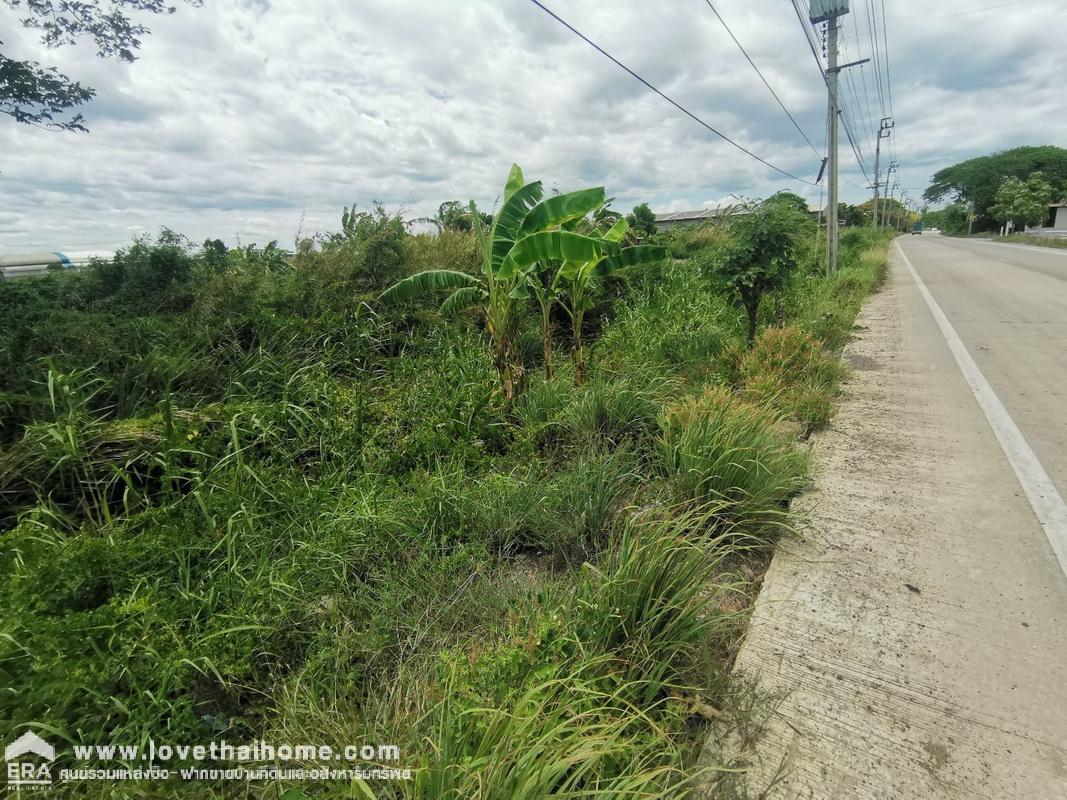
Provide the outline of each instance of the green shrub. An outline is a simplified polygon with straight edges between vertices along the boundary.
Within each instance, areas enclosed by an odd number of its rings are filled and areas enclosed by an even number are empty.
[[[411,273],[433,269],[450,269],[475,274],[481,265],[481,254],[477,239],[473,232],[450,229],[446,229],[435,235],[421,234],[407,237],[405,242]]]
[[[796,327],[788,326],[784,328],[769,328],[760,333],[753,346],[741,358],[738,367],[739,396],[757,405],[773,409],[785,416],[808,425],[822,425],[828,422],[833,410],[833,401],[839,384],[844,375],[844,368],[836,359],[825,353],[816,340]]]
[[[776,414],[736,399],[724,387],[707,388],[702,395],[684,400],[668,408],[661,422],[660,451],[664,468],[684,497],[703,503],[718,505],[723,516],[742,523],[758,532],[776,527],[783,518],[784,502],[803,486],[807,460],[778,429],[779,419]]]

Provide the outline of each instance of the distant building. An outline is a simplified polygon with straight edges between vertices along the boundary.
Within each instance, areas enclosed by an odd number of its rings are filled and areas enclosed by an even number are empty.
[[[725,209],[717,208],[715,209],[704,209],[692,211],[675,212],[656,214],[654,222],[657,231],[662,231],[673,227],[694,226],[708,222],[729,211]]]
[[[0,255],[0,280],[44,274],[51,270],[77,269],[86,266],[95,258],[109,259],[114,255],[114,251],[104,252],[54,252],[45,252],[14,254],[10,253]]]
[[[1049,208],[1049,215],[1043,227],[1067,230],[1067,202],[1053,203]]]
[[[662,213],[656,213],[654,223],[657,231],[663,231],[674,227],[697,226],[721,217],[744,212],[739,211],[737,206],[728,206],[711,209],[704,209],[689,211]],[[825,212],[821,207],[808,205],[808,214],[815,218]]]

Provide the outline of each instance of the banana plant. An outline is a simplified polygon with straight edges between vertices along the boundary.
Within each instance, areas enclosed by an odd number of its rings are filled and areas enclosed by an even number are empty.
[[[524,384],[523,366],[514,346],[524,297],[516,289],[526,281],[527,272],[534,263],[594,259],[618,246],[600,238],[562,230],[558,226],[583,217],[605,203],[603,187],[584,189],[544,199],[541,182],[525,183],[520,167],[513,165],[506,183],[503,202],[490,223],[484,221],[471,203],[472,223],[482,254],[481,276],[477,276],[453,270],[439,269],[421,272],[400,281],[381,294],[380,301],[387,303],[405,302],[424,294],[440,290],[452,291],[440,308],[442,313],[451,314],[473,307],[480,309],[493,345],[494,361],[506,403],[511,404]]]
[[[551,380],[554,376],[554,328],[551,316],[552,309],[558,299],[560,290],[559,271],[553,264],[544,265],[538,262],[526,275],[513,292],[516,297],[532,297],[539,307],[541,334],[543,349],[543,363],[546,379]]]
[[[581,386],[586,376],[586,364],[582,331],[585,313],[593,307],[603,287],[602,278],[630,267],[660,261],[667,257],[666,249],[658,246],[644,245],[621,248],[617,245],[626,237],[629,227],[625,218],[619,218],[607,232],[593,231],[588,237],[601,240],[606,244],[602,251],[591,259],[565,260],[554,278],[561,290],[560,303],[570,320],[572,329],[572,345],[571,354],[574,370],[574,383]]]

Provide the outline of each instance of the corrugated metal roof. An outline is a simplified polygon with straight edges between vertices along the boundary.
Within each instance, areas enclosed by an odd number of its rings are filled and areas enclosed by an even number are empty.
[[[659,214],[655,214],[655,222],[682,221],[701,219],[710,219],[714,218],[720,214],[720,209],[701,209],[701,210],[673,212]]]
[[[660,213],[655,213],[655,223],[670,222],[713,219],[721,215],[743,213],[735,207],[721,207],[719,208],[676,212]],[[818,214],[824,210],[818,206],[808,205],[807,209],[810,214]]]

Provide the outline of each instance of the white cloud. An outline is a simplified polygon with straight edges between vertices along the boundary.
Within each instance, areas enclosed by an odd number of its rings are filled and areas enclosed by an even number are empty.
[[[0,7],[5,53],[54,65],[99,92],[85,110],[90,134],[48,133],[0,118],[0,150],[7,154],[0,177],[0,248],[114,246],[140,231],[169,226],[195,238],[291,243],[303,216],[304,232],[336,228],[341,205],[379,200],[422,216],[453,197],[492,205],[511,161],[558,189],[603,182],[621,209],[646,200],[656,208],[680,210],[789,188],[818,202],[820,191],[789,180],[739,153],[637,83],[526,0],[402,1],[213,0],[200,9],[181,5],[173,16],[150,19],[139,61],[130,65],[99,60],[88,45],[45,51],[5,5]],[[929,5],[913,0],[886,3],[900,182],[918,195],[936,169],[961,159],[1020,144],[1063,143],[1067,138],[1063,77],[1067,72],[1059,0],[1035,0],[982,13],[952,16],[970,7],[956,0],[920,25]],[[772,99],[707,7],[698,0],[663,3],[548,0],[561,15],[724,133],[788,171],[813,179],[820,162]],[[717,7],[813,141],[821,148],[825,115],[823,87],[794,14],[778,0],[720,0]],[[869,161],[873,162],[873,126],[882,114],[872,64],[854,71],[843,92]],[[855,19],[845,20],[846,56],[870,56],[865,7],[855,3]],[[870,193],[858,168],[847,158],[843,198],[860,201]]]

